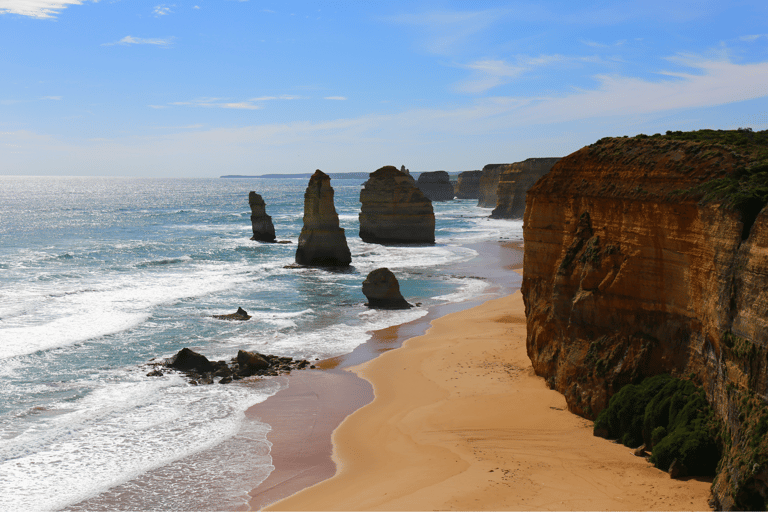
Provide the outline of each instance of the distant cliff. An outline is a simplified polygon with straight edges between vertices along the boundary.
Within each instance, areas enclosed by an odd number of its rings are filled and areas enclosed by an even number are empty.
[[[700,382],[723,427],[721,439],[724,456],[713,486],[713,504],[721,509],[766,508],[768,497],[768,249],[768,132],[702,130],[690,133],[670,132],[665,136],[603,139],[562,159],[528,191],[524,222],[525,263],[522,288],[527,318],[527,349],[536,373],[545,377],[549,385],[565,395],[570,410],[593,419],[623,385],[666,372]]]
[[[423,172],[418,176],[417,185],[419,189],[430,201],[451,201],[454,197],[454,186],[451,182],[447,171],[434,171],[432,172]]]
[[[456,186],[455,187],[455,195],[457,199],[479,199],[479,188],[482,171],[478,170],[474,170],[472,171],[466,171],[459,173]]]
[[[502,219],[521,219],[525,211],[525,201],[527,192],[539,178],[549,171],[560,158],[530,158],[523,161],[501,167],[497,189],[497,202],[496,207],[491,214],[491,218]]]
[[[478,189],[478,207],[496,208],[497,203],[497,190],[500,174],[504,167],[511,164],[489,164],[484,166],[481,172]]]

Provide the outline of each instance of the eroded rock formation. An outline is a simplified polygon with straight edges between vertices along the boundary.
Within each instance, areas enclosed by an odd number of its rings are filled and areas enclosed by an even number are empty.
[[[395,275],[387,268],[379,268],[369,273],[362,286],[362,290],[368,301],[366,305],[372,308],[387,309],[406,309],[414,307],[406,301],[400,292],[399,283]]]
[[[262,197],[252,190],[249,194],[249,204],[252,212],[251,217],[253,235],[252,240],[267,242],[275,242],[276,238],[275,231],[271,216],[266,214],[265,203]]]
[[[479,170],[474,170],[472,171],[468,171],[462,172],[458,175],[457,184],[455,188],[455,197],[458,199],[479,199],[479,192],[480,178],[483,172]]]
[[[419,176],[417,183],[418,187],[426,197],[432,201],[449,201],[453,199],[454,195],[454,187],[447,172],[445,171],[435,171],[433,172],[422,172]]]
[[[722,509],[764,507],[768,496],[768,407],[768,208],[767,132],[701,132],[690,134],[670,133],[666,136],[603,139],[562,159],[528,191],[524,223],[524,275],[522,287],[527,319],[527,349],[536,373],[545,377],[549,385],[564,394],[571,411],[593,419],[624,384],[666,372],[700,382],[724,427],[724,458],[713,486],[713,504]]]
[[[503,167],[510,164],[490,164],[483,167],[479,180],[478,207],[496,208],[497,203],[497,190],[499,181],[499,177]]]
[[[360,194],[361,210],[359,217],[361,239],[368,243],[419,244],[430,244],[435,242],[435,218],[431,201],[419,190],[411,176],[391,166],[385,166],[370,174],[369,178],[364,184]]]
[[[320,170],[316,170],[310,180],[304,196],[304,224],[299,238],[296,256],[296,262],[302,265],[315,266],[348,266],[351,262],[351,255],[343,229],[339,227],[339,220],[334,204],[334,193],[330,183],[330,178]]]
[[[521,219],[525,211],[525,200],[527,191],[531,188],[538,179],[549,171],[560,158],[529,158],[524,161],[506,165],[501,168],[497,190],[497,205],[491,214],[491,218],[502,219]]]

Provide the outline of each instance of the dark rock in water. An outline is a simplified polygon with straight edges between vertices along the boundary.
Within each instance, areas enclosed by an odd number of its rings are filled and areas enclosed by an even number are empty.
[[[252,240],[267,242],[275,242],[276,238],[275,231],[271,216],[267,215],[265,209],[265,203],[261,196],[253,191],[249,192],[249,203],[252,213],[251,218],[253,234]]]
[[[241,369],[254,372],[267,369],[270,367],[270,362],[262,355],[257,353],[240,350],[237,355],[236,359]]]
[[[451,184],[449,174],[445,171],[436,171],[432,172],[425,172],[421,173],[417,181],[417,186],[423,192],[426,197],[432,201],[448,201],[454,199],[454,186]]]
[[[360,193],[361,210],[359,216],[360,229],[359,235],[363,241],[371,243],[412,244],[433,244],[435,240],[435,218],[431,201],[419,189],[411,176],[391,166],[385,166],[370,174],[370,178],[365,183]]]
[[[162,371],[158,369],[156,369],[146,374],[147,376],[152,377],[160,377],[164,375]]]
[[[365,305],[372,308],[391,309],[406,309],[414,307],[406,301],[400,293],[399,284],[393,273],[388,268],[380,268],[371,272],[363,283],[362,289],[369,302]]]
[[[200,373],[210,372],[210,371],[214,370],[214,365],[204,356],[185,347],[174,356],[167,364],[167,366],[184,371],[194,371]]]
[[[674,459],[670,465],[669,470],[670,478],[676,479],[683,478],[688,476],[688,470],[686,466],[681,462],[677,459]]]
[[[311,178],[305,193],[304,214],[304,224],[299,238],[295,261],[301,265],[314,266],[345,267],[351,263],[351,255],[343,229],[339,227],[339,220],[333,201],[334,192],[330,184],[330,177],[318,169]]]
[[[219,384],[227,384],[233,381],[233,377],[223,377],[219,382]]]
[[[238,308],[237,312],[231,314],[219,315],[213,315],[213,317],[218,319],[227,320],[245,321],[250,319],[252,317],[243,309],[239,307]]]
[[[455,189],[455,195],[457,199],[479,199],[479,192],[480,178],[483,172],[479,170],[474,170],[462,172],[458,175],[457,183]]]

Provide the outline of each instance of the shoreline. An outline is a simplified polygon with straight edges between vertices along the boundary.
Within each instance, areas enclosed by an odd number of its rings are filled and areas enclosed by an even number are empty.
[[[317,362],[318,370],[305,370],[290,374],[288,387],[246,411],[247,418],[261,421],[273,427],[267,438],[273,444],[270,452],[275,469],[260,485],[250,491],[248,507],[241,510],[258,510],[331,477],[336,473],[336,464],[332,459],[333,446],[331,440],[333,432],[349,415],[372,401],[374,397],[370,383],[348,370],[352,367],[374,359],[385,352],[401,347],[407,340],[425,334],[433,321],[446,315],[474,307],[491,297],[503,296],[519,288],[520,278],[510,270],[522,267],[521,242],[499,241],[468,245],[479,253],[477,257],[455,266],[456,273],[466,272],[487,280],[491,286],[480,296],[465,302],[447,304],[431,307],[426,315],[410,322],[371,332],[370,338],[351,353]]]
[[[564,397],[546,386],[544,380],[534,374],[525,347],[525,314],[520,291],[433,320],[427,334],[408,339],[402,347],[349,369],[372,384],[375,399],[345,418],[333,434],[333,458],[339,468],[334,476],[268,506],[275,510],[451,509],[688,510],[708,510],[710,479],[694,478],[674,480],[625,446],[592,436],[592,422],[568,412]]]

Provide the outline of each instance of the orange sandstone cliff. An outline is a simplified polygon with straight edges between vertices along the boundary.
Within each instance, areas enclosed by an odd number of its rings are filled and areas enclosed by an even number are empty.
[[[656,374],[669,373],[701,384],[722,425],[722,457],[712,489],[712,505],[722,509],[766,508],[768,497],[768,227],[768,132],[702,130],[688,133],[670,132],[665,136],[603,139],[562,159],[528,191],[524,222],[524,275],[522,287],[527,317],[527,349],[535,371],[565,396],[571,411],[593,420],[622,386]]]

